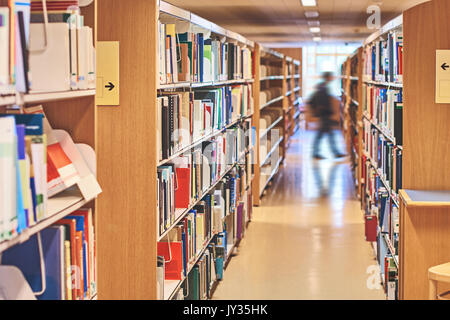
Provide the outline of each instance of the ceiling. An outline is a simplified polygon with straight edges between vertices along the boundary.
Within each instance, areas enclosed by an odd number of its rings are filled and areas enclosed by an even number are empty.
[[[300,0],[167,0],[167,2],[192,12],[221,26],[238,33],[250,39],[271,47],[287,47],[312,42],[312,38],[304,11],[309,10],[319,11],[320,15],[316,20],[320,21],[322,42],[360,42],[376,30],[367,29],[366,22],[370,16],[366,11],[370,5],[378,4],[381,9],[381,21],[383,25],[403,12],[401,11],[428,0],[317,0],[318,7],[303,7]]]

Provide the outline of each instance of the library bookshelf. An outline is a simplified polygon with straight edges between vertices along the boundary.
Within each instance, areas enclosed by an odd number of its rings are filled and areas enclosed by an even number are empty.
[[[214,230],[199,244],[186,267],[186,273],[178,280],[166,280],[158,283],[158,244],[170,236],[172,232],[205,198],[231,179],[236,182],[236,207],[225,219],[227,228],[235,223],[238,209],[243,202],[243,230],[232,232],[239,235],[227,239],[223,267],[227,267],[251,220],[253,206],[260,204],[260,197],[281,166],[290,136],[299,128],[301,91],[301,54],[291,56],[263,48],[258,44],[187,11],[161,1],[134,0],[132,4],[124,0],[95,1],[80,9],[86,25],[93,29],[95,48],[98,41],[118,41],[120,45],[120,106],[96,106],[96,90],[82,90],[63,92],[47,92],[36,94],[13,94],[0,97],[0,110],[4,111],[11,105],[32,106],[42,104],[47,118],[54,128],[66,130],[76,143],[90,146],[96,153],[91,166],[103,191],[96,199],[85,199],[76,190],[70,189],[49,200],[49,214],[47,218],[11,240],[0,243],[0,253],[28,240],[32,236],[81,208],[90,208],[94,212],[97,271],[97,288],[89,298],[101,300],[138,299],[177,299],[184,295],[190,276],[202,266],[212,244],[216,244],[220,232]],[[191,30],[250,51],[253,63],[251,75],[204,81],[183,81],[160,84],[159,27],[160,23],[173,24],[182,29]],[[159,158],[158,137],[159,114],[157,109],[162,96],[217,90],[247,86],[252,88],[252,109],[247,109],[216,130],[204,134],[164,158]],[[179,157],[189,154],[206,143],[223,137],[230,131],[244,127],[247,122],[254,128],[254,138],[217,175],[184,209],[177,209],[169,225],[161,232],[158,219],[159,208],[158,169],[172,165]],[[219,281],[215,281],[206,295],[201,295],[201,300],[210,298]],[[273,67],[274,73],[261,73],[261,63]],[[262,91],[276,93],[262,103]],[[260,149],[261,142],[270,141],[263,156]],[[0,5],[7,5],[7,0],[0,0]],[[260,127],[261,119],[265,119],[264,128]]]
[[[391,21],[367,39],[362,47],[342,65],[343,99],[343,113],[344,131],[351,126],[356,127],[358,140],[346,139],[353,159],[359,159],[355,175],[358,179],[358,193],[366,220],[366,226],[372,225],[369,221],[375,217],[377,240],[374,244],[381,273],[381,282],[384,286],[388,299],[426,299],[428,294],[427,268],[450,261],[448,246],[448,210],[449,171],[445,153],[447,148],[450,132],[446,124],[450,119],[448,104],[435,104],[436,60],[436,50],[450,47],[448,35],[450,31],[444,12],[449,11],[449,3],[444,0],[433,0],[413,7]],[[387,54],[388,67],[372,66],[373,60],[381,56],[384,49]],[[355,121],[350,114],[348,106],[353,104],[357,112]],[[390,54],[390,48],[396,52]]]
[[[257,146],[258,147],[253,191],[254,205],[259,207],[262,196],[275,177],[284,161],[291,136],[300,128],[301,84],[301,68],[302,48],[274,49],[265,48],[258,45],[255,48],[255,83],[259,82],[259,86],[255,91],[255,109],[258,113],[253,121],[259,136]]]
[[[361,190],[361,182],[360,152],[362,144],[362,123],[360,119],[362,119],[362,86],[359,79],[362,79],[362,48],[358,48],[342,65],[341,75],[342,90],[341,103],[341,126],[347,147],[347,152],[350,156],[353,176],[357,190],[357,195],[360,196]]]
[[[41,105],[47,119],[53,129],[64,130],[69,134],[89,168],[94,175],[99,167],[99,153],[96,100],[95,102],[96,89],[88,90],[53,91],[34,93],[27,93],[15,92],[5,96],[0,96],[0,113],[16,113],[19,109],[21,114],[24,108]],[[47,204],[47,211],[44,218],[31,225],[9,240],[0,242],[0,260],[6,251],[24,243],[32,237],[41,233],[49,227],[80,209],[85,208],[92,209],[94,229],[98,224],[98,210],[96,194],[90,194],[82,193],[78,187],[75,185],[49,198]],[[95,0],[88,5],[80,8],[80,13],[84,18],[84,25],[93,29],[93,45],[96,46],[97,16],[97,1]],[[96,298],[96,289],[83,298],[89,300]],[[8,0],[0,0],[0,6],[8,7]],[[54,70],[49,66],[50,73]],[[93,232],[97,235],[97,229]]]
[[[120,41],[120,63],[121,91],[119,107],[98,107],[99,156],[102,166],[99,170],[99,179],[104,188],[99,201],[98,246],[99,282],[98,299],[177,299],[186,294],[189,279],[208,253],[212,244],[217,242],[218,232],[212,232],[197,248],[192,258],[188,261],[185,274],[179,280],[165,280],[161,291],[161,283],[157,281],[157,268],[158,243],[165,241],[201,202],[206,196],[215,192],[225,180],[239,168],[246,168],[247,177],[237,193],[237,203],[246,202],[244,227],[251,219],[252,206],[259,204],[260,194],[260,157],[259,146],[261,137],[271,136],[272,129],[280,127],[284,124],[284,113],[266,126],[265,130],[259,130],[260,116],[275,106],[282,108],[287,93],[283,92],[261,105],[260,100],[261,88],[281,87],[285,83],[284,56],[276,52],[263,59],[269,59],[280,67],[280,73],[261,76],[259,68],[261,57],[267,55],[258,44],[187,11],[162,1],[135,0],[132,6],[119,0],[98,3],[98,41]],[[157,107],[161,96],[214,90],[242,85],[252,87],[253,110],[243,113],[219,129],[204,135],[177,150],[164,159],[158,158],[157,141],[155,130],[158,126],[158,116]],[[217,139],[229,131],[240,127],[250,119],[255,131],[255,139],[251,145],[221,172],[213,182],[202,190],[198,197],[190,202],[188,208],[175,210],[175,217],[163,232],[158,232],[158,169],[171,165],[179,157],[191,153],[206,142]],[[174,24],[177,30],[194,30],[223,43],[230,43],[251,50],[254,63],[251,77],[205,81],[184,81],[160,84],[158,44],[160,22],[164,24]],[[226,268],[245,231],[245,226],[240,236],[225,243],[227,253],[222,264]],[[218,281],[216,281],[201,299],[211,298]],[[246,166],[249,157],[254,157],[253,166]],[[232,220],[227,220],[227,225],[232,224]],[[143,29],[147,32],[135,32]],[[278,142],[281,146],[284,139]]]

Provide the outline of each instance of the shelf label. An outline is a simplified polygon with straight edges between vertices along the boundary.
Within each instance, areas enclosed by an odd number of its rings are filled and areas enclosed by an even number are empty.
[[[446,104],[450,103],[450,50],[436,50],[436,103]]]
[[[119,42],[115,41],[99,41],[96,48],[97,56],[97,87],[96,104],[102,106],[120,106],[120,84],[119,70],[120,66],[119,59]]]

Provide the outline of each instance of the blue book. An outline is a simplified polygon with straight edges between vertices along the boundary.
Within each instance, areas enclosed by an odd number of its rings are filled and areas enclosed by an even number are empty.
[[[43,294],[36,298],[40,300],[63,300],[65,297],[65,278],[66,276],[64,268],[64,242],[65,236],[63,227],[50,227],[41,231],[42,246],[45,266],[46,285],[46,289]],[[21,270],[34,293],[42,290],[41,268],[38,245],[37,235],[34,235],[26,242],[13,247],[3,253],[2,260],[2,264],[16,266]]]
[[[198,33],[200,34],[197,34],[198,52],[198,67],[199,82],[203,83],[204,80],[203,75],[204,67],[203,69],[204,61],[204,37],[202,33]]]
[[[43,119],[44,115],[42,114],[0,114],[1,117],[9,116],[8,117],[12,116],[14,117],[16,121],[16,125],[24,125],[25,127],[25,135],[30,136],[36,136],[43,135]]]
[[[25,229],[26,229],[28,225],[27,220],[28,214],[28,210],[25,210],[23,198],[24,196],[22,191],[23,189],[19,161],[25,160],[25,125],[16,125],[17,145],[17,160],[16,158],[17,164],[16,168],[17,174],[17,185],[16,183],[17,191],[17,211],[18,225],[17,232],[20,233]]]
[[[182,235],[182,239],[183,263],[183,271],[185,278],[187,275],[187,247],[186,234],[183,227]]]

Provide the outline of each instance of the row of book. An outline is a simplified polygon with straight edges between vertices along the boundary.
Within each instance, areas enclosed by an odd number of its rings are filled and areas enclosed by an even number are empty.
[[[214,190],[209,193],[158,243],[158,251],[159,271],[158,269],[160,299],[164,298],[164,281],[181,281],[185,280],[181,290],[183,294],[179,297],[191,300],[199,300],[208,298],[212,283],[223,278],[223,267],[230,247],[229,242],[234,243],[243,236],[246,221],[250,219],[251,212],[247,209],[251,206],[251,193],[241,189],[243,169],[239,166],[231,171],[217,186]]]
[[[364,53],[365,57],[364,74],[368,75],[371,80],[385,82],[403,82],[403,35],[402,31],[394,31],[387,34],[386,38],[376,41],[372,44],[366,47]]]
[[[395,138],[397,145],[402,145],[403,141],[403,90],[382,88],[371,86],[365,86],[365,89],[363,86],[364,102],[364,111],[373,122],[377,124],[391,136]]]
[[[158,51],[159,49],[159,68],[160,84],[168,84],[180,82],[190,82],[199,83],[215,81],[238,80],[249,80],[253,78],[252,71],[253,66],[252,61],[252,53],[250,49],[245,46],[231,42],[224,42],[214,36],[208,37],[206,33],[196,32],[193,27],[186,31],[184,26],[173,24],[159,22],[158,28],[159,36]]]
[[[214,283],[223,279],[223,273],[226,262],[232,256],[234,244],[242,238],[244,234],[244,216],[247,205],[251,206],[251,202],[246,204],[243,200],[238,206],[235,214],[228,216],[225,222],[226,227],[224,231],[217,234],[210,243],[202,256],[198,260],[188,275],[179,292],[175,295],[175,299],[180,300],[205,300],[211,297],[211,295]],[[251,199],[251,193],[247,193],[248,198]],[[234,219],[232,223],[228,222]],[[233,227],[229,226],[234,223]]]
[[[75,185],[92,174],[83,156],[67,132],[60,130],[53,130],[45,116],[42,106],[36,106],[22,109],[9,109],[7,114],[0,114],[0,148],[5,151],[0,154],[0,171],[4,173],[0,177],[0,241],[9,240],[20,234],[25,230],[43,220],[56,212],[49,212],[48,203],[50,198]],[[94,178],[92,191],[101,192],[100,188]]]
[[[282,67],[277,66],[265,65],[261,64],[263,65],[260,65],[260,77],[277,76],[283,76],[284,74]]]
[[[399,294],[399,271],[394,261],[394,257],[388,252],[387,245],[382,237],[379,237],[377,241],[378,256],[378,260],[380,267],[381,274],[383,286],[384,291],[388,300],[398,300]]]
[[[32,236],[29,240],[22,244],[17,245],[3,252],[1,264],[5,266],[15,266],[22,272],[33,292],[38,293],[37,299],[42,300],[89,300],[95,297],[97,291],[96,248],[95,244],[94,223],[93,215],[91,209],[80,209],[42,231],[37,235]],[[41,261],[45,267],[45,279],[41,278],[42,266]],[[40,250],[42,250],[42,262],[40,256]]]
[[[268,102],[283,95],[283,91],[281,87],[271,87],[267,89],[262,89],[262,91],[260,93],[260,105],[262,106]]]
[[[225,174],[234,164],[245,159],[246,152],[249,146],[253,144],[249,138],[253,133],[246,133],[255,130],[250,127],[251,120],[249,119],[241,126],[226,130],[222,135],[218,135],[209,141],[206,141],[195,147],[192,153],[176,158],[172,162],[158,168],[158,191],[159,233],[161,234],[170,227],[177,218],[181,214],[194,202],[201,198],[201,196]]]
[[[84,17],[79,13],[78,1],[47,1],[48,25],[45,25],[42,10],[42,1],[37,2],[28,0],[19,1],[9,0],[9,7],[0,7],[0,94],[51,92],[90,89],[96,89],[96,71],[93,29],[84,25]]]
[[[234,86],[227,86],[215,89],[207,90],[200,90],[193,92],[181,92],[164,94],[158,97],[157,142],[157,150],[160,160],[167,159],[180,150],[185,148],[204,137],[219,131],[242,118],[253,113],[254,106],[252,92],[252,85],[238,85]]]
[[[366,155],[368,155],[372,161],[373,165],[379,170],[382,177],[393,191],[397,193],[402,187],[402,167],[403,149],[386,139],[384,135],[377,129],[368,121],[364,119],[364,148]]]

